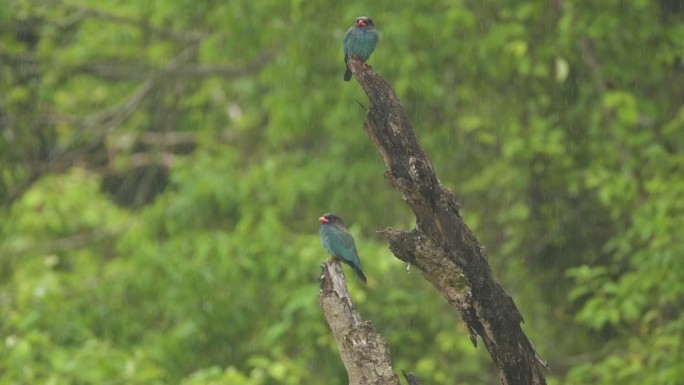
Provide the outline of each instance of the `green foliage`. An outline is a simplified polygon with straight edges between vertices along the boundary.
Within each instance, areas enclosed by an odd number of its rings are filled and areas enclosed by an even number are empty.
[[[384,166],[362,129],[367,100],[355,82],[343,83],[341,38],[356,15],[372,16],[382,38],[369,63],[395,86],[442,181],[463,199],[463,216],[487,248],[491,266],[524,313],[526,331],[553,369],[550,384],[677,384],[684,375],[683,258],[684,174],[683,11],[670,1],[443,2],[324,3],[319,1],[123,1],[112,4],[96,0],[49,2],[12,0],[0,3],[0,289],[0,383],[273,384],[346,384],[346,374],[316,300],[319,264],[327,257],[318,244],[316,217],[325,212],[341,213],[356,238],[369,283],[366,289],[347,271],[356,306],[390,342],[395,368],[413,371],[425,384],[496,383],[495,373],[484,348],[474,349],[460,320],[414,268],[408,273],[373,232],[388,226],[410,228],[413,216],[382,178]]]

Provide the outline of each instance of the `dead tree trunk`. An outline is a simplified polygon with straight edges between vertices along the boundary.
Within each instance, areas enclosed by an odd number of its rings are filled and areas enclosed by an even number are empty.
[[[430,161],[418,143],[411,124],[400,101],[389,83],[377,74],[367,65],[353,59],[348,63],[371,102],[364,126],[366,132],[382,157],[387,167],[385,179],[401,193],[416,216],[416,227],[408,232],[389,228],[381,231],[395,256],[419,269],[427,280],[433,284],[453,307],[469,328],[471,341],[476,345],[479,335],[498,369],[501,383],[507,385],[546,384],[543,369],[547,365],[536,352],[533,345],[521,328],[522,317],[512,299],[494,279],[484,249],[460,216],[460,203],[453,192],[441,185]]]

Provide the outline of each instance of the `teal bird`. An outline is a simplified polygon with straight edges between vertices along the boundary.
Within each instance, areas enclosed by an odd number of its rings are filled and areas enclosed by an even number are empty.
[[[366,284],[366,278],[362,271],[360,259],[358,255],[353,237],[346,228],[341,218],[334,214],[329,213],[324,215],[319,218],[320,225],[319,230],[320,241],[323,247],[330,255],[341,260],[351,266],[362,281]]]
[[[372,19],[364,16],[357,17],[354,25],[347,30],[343,39],[344,55],[344,59],[346,67],[346,71],[344,75],[344,80],[348,81],[352,78],[352,73],[348,65],[348,59],[352,57],[356,57],[364,62],[367,61],[375,49],[379,39],[378,33],[375,28]]]

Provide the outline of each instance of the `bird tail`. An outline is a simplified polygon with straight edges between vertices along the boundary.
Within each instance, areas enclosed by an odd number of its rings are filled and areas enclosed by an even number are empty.
[[[361,266],[353,266],[353,267],[356,273],[363,282],[365,284],[367,284],[367,281],[365,276],[360,267]]]
[[[344,81],[350,81],[352,74],[352,73],[348,66],[344,75]]]

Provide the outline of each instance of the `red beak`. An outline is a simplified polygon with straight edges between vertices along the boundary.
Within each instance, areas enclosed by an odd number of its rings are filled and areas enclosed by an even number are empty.
[[[324,223],[328,223],[329,221],[328,219],[323,216],[321,216],[318,220],[320,221],[318,222]]]
[[[359,20],[357,24],[357,26],[364,27],[366,26],[366,22],[363,20]]]

